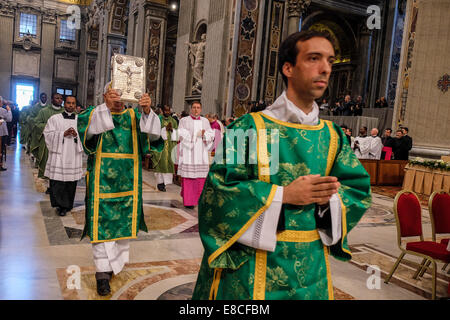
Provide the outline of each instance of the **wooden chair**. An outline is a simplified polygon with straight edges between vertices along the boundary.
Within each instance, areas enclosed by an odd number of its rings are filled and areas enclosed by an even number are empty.
[[[413,261],[409,261],[419,267],[413,278],[417,278],[419,272],[422,268],[429,269],[429,266],[425,265],[428,260],[432,265],[432,299],[436,299],[436,262],[450,262],[450,253],[444,244],[431,241],[424,241],[422,228],[421,215],[421,208],[419,200],[415,193],[407,190],[403,190],[396,194],[394,202],[394,212],[396,220],[398,246],[402,253],[399,256],[390,273],[384,283],[388,283],[400,263],[406,254],[414,255],[423,258],[421,265]],[[404,248],[402,245],[402,238],[407,237],[419,237],[421,241],[408,242]]]

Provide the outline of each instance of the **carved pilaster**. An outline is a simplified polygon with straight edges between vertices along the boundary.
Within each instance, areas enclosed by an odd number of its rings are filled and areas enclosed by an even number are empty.
[[[14,17],[16,5],[11,2],[3,0],[0,0],[0,16]]]
[[[57,20],[57,15],[55,10],[46,10],[42,12],[42,19],[44,23],[52,24],[56,24]]]
[[[300,19],[306,11],[310,4],[311,4],[311,0],[288,0],[287,5],[288,5],[287,9],[288,13],[288,30],[289,34],[296,32],[300,29],[299,28]]]
[[[289,19],[294,17],[298,18],[302,17],[303,14],[309,6],[311,2],[311,0],[288,0],[288,8],[287,6],[288,13],[288,17]]]

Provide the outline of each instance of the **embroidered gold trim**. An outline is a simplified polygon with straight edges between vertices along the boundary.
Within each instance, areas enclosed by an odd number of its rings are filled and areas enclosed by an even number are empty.
[[[336,131],[334,130],[332,122],[330,121],[325,120],[324,122],[326,123],[329,129],[330,137],[330,145],[328,153],[327,164],[326,172],[325,174],[327,177],[330,173],[334,163],[335,157],[337,152],[338,138]]]
[[[257,249],[255,257],[255,274],[254,283],[253,300],[265,300],[266,275],[267,269],[267,251]]]
[[[315,241],[320,240],[320,236],[317,230],[303,231],[286,230],[277,234],[277,241],[288,242],[311,242]]]
[[[310,125],[296,124],[283,121],[276,119],[261,112],[258,112],[258,114],[274,122],[284,126],[301,129],[312,130],[319,130],[323,128],[324,126],[324,122],[321,118],[319,121],[319,124],[315,125]]]
[[[341,203],[342,213],[342,233],[341,244],[342,250],[350,255],[351,258],[352,254],[349,250],[348,250],[344,248],[344,240],[347,234],[346,211],[347,213],[346,207],[343,202],[340,194],[338,193],[339,198]]]
[[[269,161],[267,147],[267,131],[265,127],[264,121],[261,117],[259,113],[251,113],[255,123],[257,132],[257,145],[258,167],[258,171],[259,179],[265,182],[270,183],[270,174]]]
[[[134,195],[134,191],[125,191],[127,192],[111,193],[100,193],[99,196],[100,199],[104,199],[119,198],[128,196],[132,196]]]
[[[329,248],[325,246],[324,245],[323,250],[325,258],[326,267],[327,271],[327,276],[328,294],[328,299],[330,300],[334,300],[334,294],[332,282],[331,271],[329,261]]]
[[[215,268],[214,271],[213,281],[211,286],[209,300],[216,300],[217,295],[220,282],[222,269],[220,268]]]

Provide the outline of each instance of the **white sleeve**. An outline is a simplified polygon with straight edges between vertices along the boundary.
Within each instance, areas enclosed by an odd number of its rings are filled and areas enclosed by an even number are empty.
[[[87,131],[86,137],[88,141],[93,135],[97,135],[115,128],[110,110],[105,103],[98,106],[94,109],[89,127]]]
[[[153,141],[158,140],[161,134],[161,122],[159,118],[154,111],[150,109],[150,113],[151,114],[147,115],[143,113],[142,114],[140,121],[140,126],[141,132],[146,133],[149,135],[150,142],[151,141]]]
[[[45,142],[49,152],[56,153],[61,153],[62,151],[62,142],[64,138],[64,131],[57,131],[56,128],[55,123],[55,119],[52,115],[48,120],[43,132]]]
[[[340,200],[338,194],[333,194],[329,202],[330,203],[329,208],[331,216],[331,229],[318,229],[319,234],[321,238],[322,242],[325,246],[330,246],[335,244],[341,239],[342,235],[342,210]],[[323,216],[323,215],[327,210],[323,212],[319,212],[319,216]]]
[[[283,196],[283,186],[278,186],[273,200],[269,208],[262,213],[246,231],[237,241],[238,242],[251,247],[271,252],[275,251],[277,240],[277,229],[279,217],[281,212]]]

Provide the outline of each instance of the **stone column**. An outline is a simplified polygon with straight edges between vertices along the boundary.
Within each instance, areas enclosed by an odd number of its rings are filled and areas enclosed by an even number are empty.
[[[11,99],[11,76],[12,54],[12,50],[14,23],[14,8],[12,3],[0,0],[0,35],[1,33],[0,42],[0,62],[0,95],[6,99]]]
[[[287,1],[288,23],[288,35],[293,33],[299,31],[300,20],[302,16],[305,12],[311,2],[311,0],[289,0]]]
[[[40,72],[40,84],[39,91],[47,93],[48,97],[50,98],[52,91],[52,86],[54,66],[54,56],[56,21],[56,12],[51,10],[46,10],[42,17],[42,36]]]
[[[371,31],[366,27],[365,21],[360,25],[359,32],[359,61],[356,68],[355,73],[355,79],[353,83],[352,91],[356,95],[360,95],[363,97],[363,101],[366,97],[366,88],[369,64],[370,46],[370,41]]]
[[[187,47],[185,43],[190,41],[190,34],[192,30],[192,26],[195,15],[195,2],[192,0],[180,1],[178,29],[177,36],[177,46],[175,61],[174,88],[177,88],[173,92],[173,109],[178,112],[181,112],[187,105],[185,101],[185,97],[187,93],[188,73],[189,68]]]

